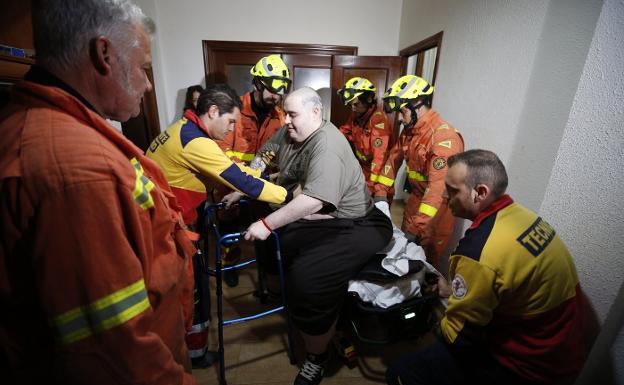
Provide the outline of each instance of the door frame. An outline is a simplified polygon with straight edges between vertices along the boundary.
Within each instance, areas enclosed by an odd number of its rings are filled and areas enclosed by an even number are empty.
[[[417,54],[423,53],[427,50],[432,48],[437,47],[436,57],[433,76],[432,85],[435,85],[436,81],[437,74],[440,55],[442,44],[443,35],[443,31],[440,32],[428,37],[421,41],[415,44],[405,48],[400,51],[399,54],[404,60],[405,66],[402,71],[405,72],[407,65],[407,59],[411,56]],[[418,60],[421,60],[420,65],[422,68],[422,59],[420,54],[417,59],[417,68],[418,66]]]

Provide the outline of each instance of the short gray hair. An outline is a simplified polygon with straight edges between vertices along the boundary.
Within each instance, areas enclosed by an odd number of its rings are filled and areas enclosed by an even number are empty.
[[[477,149],[473,149],[451,156],[448,160],[448,168],[452,167],[455,163],[461,163],[467,165],[467,171],[465,183],[469,188],[474,188],[478,184],[484,184],[490,187],[495,197],[498,197],[504,194],[508,185],[508,176],[503,163],[496,154],[487,150]]]
[[[127,0],[34,0],[32,8],[34,40],[37,63],[47,68],[72,68],[82,55],[88,54],[90,42],[100,36],[104,36],[128,49],[139,44],[136,35],[130,31],[137,25],[142,25],[149,34],[154,32],[154,23],[143,12],[138,6]]]

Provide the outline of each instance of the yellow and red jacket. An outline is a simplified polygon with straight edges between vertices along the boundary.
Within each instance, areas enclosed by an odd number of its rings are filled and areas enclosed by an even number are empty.
[[[0,191],[2,198],[0,205],[0,303],[2,318],[0,325],[0,347],[9,369],[2,378],[10,383],[91,383],[194,384],[184,340],[184,321],[180,298],[183,288],[191,296],[192,282],[186,281],[185,260],[196,251],[184,234],[176,200],[158,166],[120,133],[78,99],[58,87],[30,82],[15,85],[11,103],[0,114]]]
[[[450,258],[451,294],[445,316],[441,322],[441,333],[458,362],[468,362],[473,351],[485,348],[503,365],[525,378],[540,382],[547,382],[570,377],[578,373],[584,360],[582,297],[577,274],[572,258],[564,243],[548,223],[531,211],[514,202],[508,195],[504,195],[476,218]]]
[[[386,197],[394,186],[397,173],[403,161],[406,160],[406,175],[412,189],[412,194],[421,197],[416,220],[413,221],[415,228],[409,230],[415,234],[423,234],[431,219],[436,216],[439,208],[446,203],[442,197],[445,189],[444,179],[447,171],[447,158],[453,155],[464,151],[464,143],[461,134],[447,122],[443,120],[435,110],[431,109],[418,119],[416,125],[412,128],[404,129],[391,150],[375,186],[374,197]]]
[[[340,131],[344,134],[352,145],[354,152],[360,163],[370,192],[374,193],[374,185],[378,180],[381,171],[386,161],[388,151],[392,138],[392,126],[380,106],[373,105],[359,119],[355,118],[353,112],[349,117],[348,121],[343,125],[339,127]]]
[[[242,162],[249,164],[253,159],[256,153],[262,146],[277,130],[283,126],[285,122],[285,118],[282,110],[278,107],[273,108],[269,114],[263,122],[259,122],[257,117],[252,108],[252,93],[248,92],[241,97],[243,106],[241,110],[241,117],[234,130],[222,140],[216,142],[226,155],[236,162]]]
[[[155,161],[160,165],[182,208],[185,223],[192,223],[196,217],[196,209],[206,198],[206,192],[221,184],[241,192],[255,199],[272,203],[283,203],[292,199],[292,194],[282,187],[278,186],[259,178],[261,172],[240,164],[233,163],[210,137],[207,130],[197,115],[191,110],[186,110],[183,118],[172,125],[152,142],[147,152],[147,156]]]

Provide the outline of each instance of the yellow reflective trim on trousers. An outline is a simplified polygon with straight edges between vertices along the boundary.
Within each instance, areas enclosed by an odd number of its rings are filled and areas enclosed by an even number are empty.
[[[150,193],[155,186],[153,182],[146,177],[142,167],[136,158],[132,158],[130,161],[135,169],[135,177],[136,177],[134,190],[133,191],[133,197],[140,207],[146,210],[150,208],[154,207],[154,202],[152,197]]]
[[[394,179],[389,178],[382,175],[379,175],[377,180],[376,182],[386,186],[388,187],[392,187],[394,183]]]
[[[430,217],[434,217],[437,213],[438,209],[432,206],[425,203],[421,203],[419,207],[419,212],[424,214]]]
[[[361,160],[363,161],[367,161],[371,158],[363,154],[358,150],[356,148],[355,152],[356,156]]]
[[[254,153],[246,153],[229,150],[225,153],[229,158],[235,157],[243,161],[250,162],[254,159],[255,155]]]
[[[420,182],[427,181],[427,177],[424,175],[416,171],[408,169],[410,168],[406,166],[406,170],[409,179],[413,179]]]
[[[150,305],[145,287],[144,280],[140,280],[92,303],[84,306],[80,306],[58,316],[52,319],[63,344],[69,344],[81,340],[95,333],[101,332],[122,324],[133,318],[150,307]]]

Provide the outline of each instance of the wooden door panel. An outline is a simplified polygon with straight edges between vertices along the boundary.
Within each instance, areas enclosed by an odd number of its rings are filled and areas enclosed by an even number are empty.
[[[397,56],[363,56],[337,55],[333,57],[332,70],[332,95],[336,95],[338,90],[343,87],[344,83],[351,78],[357,76],[368,78],[377,88],[377,102],[382,103],[381,97],[392,81],[400,77],[401,72],[404,65],[401,58]],[[331,120],[337,127],[345,123],[348,118],[350,111],[350,107],[344,106],[338,97],[332,97],[332,115]],[[388,119],[392,122],[396,122],[396,114],[391,114]],[[395,128],[395,138],[397,135]],[[393,126],[398,127],[395,123]]]
[[[247,65],[251,67],[262,57],[271,54],[281,54],[292,73],[296,65],[302,65],[313,67],[327,65],[331,68],[331,60],[328,65],[326,61],[334,55],[357,55],[357,47],[314,44],[265,43],[257,42],[223,41],[203,40],[202,44],[204,53],[204,64],[207,84],[228,81],[225,70],[227,65]]]

